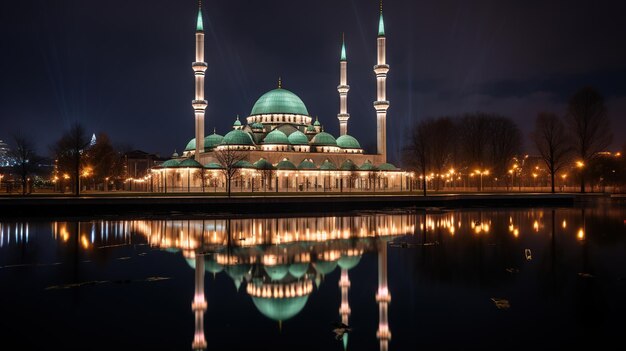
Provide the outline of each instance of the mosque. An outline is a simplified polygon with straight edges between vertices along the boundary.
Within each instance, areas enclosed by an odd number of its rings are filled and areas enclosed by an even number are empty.
[[[405,173],[387,161],[386,140],[386,121],[389,104],[386,94],[386,82],[389,66],[386,62],[386,38],[381,4],[377,41],[377,61],[373,68],[376,77],[377,99],[373,102],[377,123],[377,154],[366,154],[359,141],[348,133],[348,92],[347,59],[345,41],[342,42],[339,60],[339,110],[337,116],[341,134],[336,137],[325,131],[318,118],[313,118],[304,102],[293,92],[282,87],[280,80],[277,88],[261,95],[252,107],[249,116],[234,121],[232,129],[223,135],[214,132],[205,137],[205,112],[208,102],[204,93],[204,82],[207,65],[204,59],[204,30],[201,2],[197,17],[195,60],[192,64],[195,78],[195,96],[192,102],[195,121],[195,137],[190,140],[181,155],[175,152],[171,159],[152,169],[151,190],[159,192],[200,190],[205,191],[206,187],[223,188],[226,181],[224,169],[230,167],[239,169],[233,188],[242,190],[259,189],[286,191],[293,189],[305,191],[356,189],[368,190],[385,189],[406,190],[411,184]],[[225,165],[221,155],[234,153],[242,155],[234,165]]]

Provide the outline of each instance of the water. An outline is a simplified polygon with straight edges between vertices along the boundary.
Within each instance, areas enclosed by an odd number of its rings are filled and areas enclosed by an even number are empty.
[[[337,216],[243,219],[187,219],[110,221],[0,223],[0,332],[2,349],[13,343],[21,349],[159,349],[168,350],[213,349],[256,349],[352,350],[471,349],[522,349],[590,345],[597,347],[621,342],[626,319],[626,207],[433,211],[425,212],[363,213],[357,216]],[[332,323],[343,322],[353,329],[336,341]]]

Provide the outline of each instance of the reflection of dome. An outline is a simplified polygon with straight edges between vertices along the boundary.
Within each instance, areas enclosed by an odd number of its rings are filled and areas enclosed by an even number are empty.
[[[361,256],[344,256],[339,259],[338,264],[340,268],[349,270],[353,268],[358,265],[359,261],[360,263]]]
[[[274,266],[264,266],[264,269],[271,279],[271,280],[276,281],[282,280],[287,274],[288,273],[288,269],[287,265],[276,265]]]
[[[252,297],[253,303],[262,314],[271,319],[278,321],[285,321],[297,315],[304,307],[308,299],[308,295],[290,298],[270,298]]]
[[[222,145],[253,145],[253,141],[249,134],[240,130],[236,129],[227,133],[224,137],[222,141]]]
[[[245,275],[249,272],[250,268],[250,266],[246,264],[237,264],[239,265],[226,266],[225,271],[231,278],[234,281],[237,291],[244,279]]]
[[[289,272],[292,276],[296,278],[300,278],[304,276],[308,270],[308,263],[293,263],[295,264],[291,264],[289,268]]]
[[[307,108],[303,102],[297,95],[286,89],[279,88],[270,91],[261,96],[256,102],[253,107],[250,115],[283,113],[305,115],[309,115]]]
[[[335,138],[330,134],[326,132],[319,132],[311,141],[312,145],[319,146],[336,146],[337,142]]]
[[[323,275],[326,275],[332,272],[337,266],[337,261],[319,261],[314,263],[315,270],[319,273]]]
[[[205,269],[206,271],[211,273],[216,274],[222,271],[223,270],[223,266],[218,263],[214,260],[212,259],[207,256],[205,256]]]

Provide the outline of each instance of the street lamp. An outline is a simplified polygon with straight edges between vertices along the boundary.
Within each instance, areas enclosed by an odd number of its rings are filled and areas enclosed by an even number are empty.
[[[482,171],[479,169],[474,172],[480,176],[480,184],[479,191],[482,191],[483,189],[483,175],[489,175],[489,170],[482,170]]]

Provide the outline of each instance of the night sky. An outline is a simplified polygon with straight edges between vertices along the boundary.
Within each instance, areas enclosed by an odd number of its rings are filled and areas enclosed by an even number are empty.
[[[527,137],[538,111],[550,111],[563,114],[568,98],[580,87],[590,84],[604,95],[615,133],[613,148],[621,146],[626,138],[626,4],[622,1],[547,1],[387,0],[384,5],[389,70],[387,95],[391,103],[387,119],[389,157],[396,161],[408,126],[424,118],[480,111],[498,113],[515,118]],[[0,139],[9,141],[11,133],[20,131],[33,137],[40,153],[49,154],[49,148],[73,122],[80,121],[89,132],[107,132],[114,142],[165,155],[182,150],[194,134],[194,114],[190,103],[194,93],[193,71],[196,1],[136,0],[62,0],[22,0],[3,3],[0,9]],[[222,136],[229,130],[236,115],[247,116],[258,96],[276,87],[279,75],[285,87],[301,97],[312,115],[318,115],[326,130],[337,136],[339,62],[341,33],[345,31],[348,60],[350,131],[370,153],[375,151],[375,79],[372,67],[376,61],[376,41],[379,5],[377,0],[273,0],[269,1],[211,0],[203,3],[206,40],[206,98],[209,104],[205,121],[207,136],[215,126]],[[532,152],[532,144],[526,141],[526,148]]]

